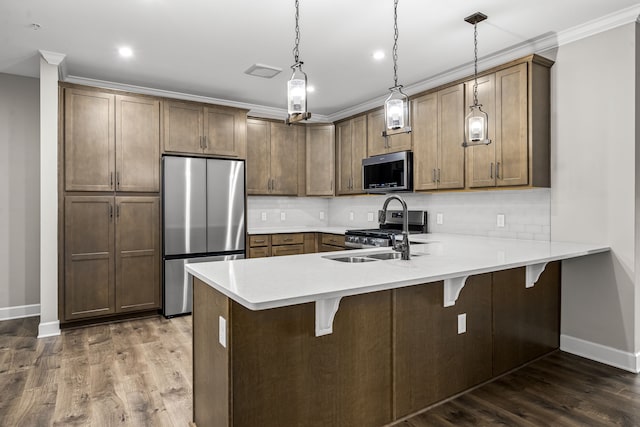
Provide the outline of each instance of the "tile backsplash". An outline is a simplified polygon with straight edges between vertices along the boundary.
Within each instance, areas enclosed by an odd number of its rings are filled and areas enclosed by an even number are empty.
[[[406,202],[409,209],[428,210],[429,232],[435,232],[537,240],[550,240],[550,189],[528,189],[526,190],[508,190],[431,194],[409,193],[399,194]],[[349,228],[370,228],[377,227],[377,212],[382,206],[387,196],[381,195],[366,195],[362,196],[329,198],[293,197],[272,197],[250,196],[248,200],[248,224],[250,228],[289,226],[345,226]],[[497,215],[504,215],[504,227],[497,227]],[[392,201],[389,206],[390,209],[401,209],[400,204]],[[438,213],[442,215],[442,224],[437,224]],[[280,219],[283,211],[285,220]],[[267,219],[263,221],[263,213]]]

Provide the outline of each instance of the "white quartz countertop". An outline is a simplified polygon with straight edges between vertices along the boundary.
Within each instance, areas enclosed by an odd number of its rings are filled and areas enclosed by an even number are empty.
[[[311,233],[316,232],[334,234],[344,234],[348,228],[344,226],[320,226],[316,227],[302,226],[289,226],[285,227],[268,227],[260,228],[252,227],[248,228],[248,234],[252,235],[265,234],[294,233]]]
[[[250,310],[261,310],[372,292],[496,271],[599,253],[609,251],[606,245],[577,243],[536,241],[439,234],[411,235],[411,240],[422,244],[411,244],[412,259],[407,261],[397,260],[382,260],[360,263],[345,263],[326,258],[344,255],[354,255],[392,251],[387,248],[362,249],[347,251],[188,264],[185,268],[188,272]]]

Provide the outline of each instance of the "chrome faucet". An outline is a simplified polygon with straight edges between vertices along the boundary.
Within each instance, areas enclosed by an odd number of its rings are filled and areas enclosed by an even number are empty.
[[[402,260],[410,260],[410,254],[409,232],[408,227],[408,210],[405,201],[399,197],[394,195],[387,198],[384,203],[382,209],[379,214],[379,223],[382,224],[386,223],[387,208],[390,201],[395,199],[401,203],[403,211],[403,229],[402,233],[403,237],[401,244],[396,241],[395,235],[392,235],[393,249],[394,250],[402,253]]]

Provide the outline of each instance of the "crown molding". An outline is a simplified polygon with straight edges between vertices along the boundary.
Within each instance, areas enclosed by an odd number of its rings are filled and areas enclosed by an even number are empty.
[[[42,50],[38,50],[41,56],[48,64],[58,66],[63,62],[66,56],[65,54],[54,52]]]
[[[64,82],[124,91],[154,96],[173,99],[184,100],[220,105],[248,110],[248,115],[254,117],[274,119],[283,119],[288,115],[287,110],[280,108],[247,103],[216,98],[173,91],[107,81],[71,75],[65,77]],[[315,115],[307,122],[318,123],[324,123],[329,121],[326,115]]]
[[[478,63],[480,70],[485,70],[531,54],[538,54],[581,39],[607,31],[632,22],[640,22],[640,5],[635,5],[576,26],[558,33],[549,33],[533,39],[525,41],[480,59]],[[469,62],[460,66],[445,71],[429,78],[403,88],[404,92],[410,96],[472,75],[473,71],[472,66],[474,62]],[[328,115],[329,121],[333,122],[382,106],[387,94]]]

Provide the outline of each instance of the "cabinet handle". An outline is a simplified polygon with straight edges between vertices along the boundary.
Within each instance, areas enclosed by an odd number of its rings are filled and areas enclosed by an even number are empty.
[[[113,217],[113,205],[111,204],[109,204],[109,216],[110,222]]]
[[[120,172],[116,172],[116,189],[120,189]]]
[[[495,163],[491,162],[490,167],[490,178],[492,179],[494,178],[493,174],[493,170],[494,164]]]
[[[255,243],[265,243],[265,240],[254,240]]]
[[[120,216],[120,206],[118,203],[116,206],[116,223],[117,223]]]
[[[110,185],[109,183],[110,188],[113,188],[113,172],[110,172]]]
[[[435,184],[436,180],[436,169],[434,169],[436,168],[432,169],[432,180]]]
[[[497,179],[501,179],[500,176],[500,162],[497,162],[496,167],[496,177]]]
[[[437,170],[437,182],[440,183],[441,181],[441,170],[439,167]]]
[[[208,142],[206,134],[203,138],[204,149],[207,149],[208,147]]]

